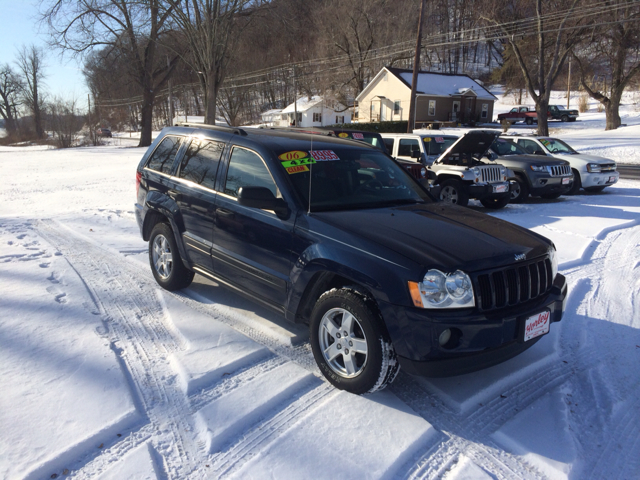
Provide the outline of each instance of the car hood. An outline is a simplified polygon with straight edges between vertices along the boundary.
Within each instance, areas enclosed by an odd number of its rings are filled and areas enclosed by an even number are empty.
[[[594,155],[578,153],[579,154],[569,154],[553,153],[552,155],[558,158],[565,159],[569,161],[576,160],[584,161],[586,163],[590,163],[607,164],[616,163],[615,161],[607,158]]]
[[[436,163],[449,156],[457,154],[477,154],[481,155],[487,151],[496,138],[500,136],[501,132],[496,130],[472,130],[459,138],[446,150],[436,159]]]
[[[470,209],[441,203],[381,209],[315,213],[314,217],[328,224],[405,256],[426,268],[460,269],[466,272],[474,272],[516,263],[515,256],[525,254],[528,260],[546,254],[551,242],[542,236],[516,225]]]

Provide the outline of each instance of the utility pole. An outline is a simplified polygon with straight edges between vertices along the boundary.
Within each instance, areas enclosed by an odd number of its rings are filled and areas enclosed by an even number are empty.
[[[415,125],[416,101],[416,91],[419,67],[420,63],[420,57],[421,41],[423,20],[424,12],[426,4],[426,0],[422,0],[419,21],[416,46],[414,58],[411,91],[408,122],[407,133],[412,133]]]
[[[88,117],[89,135],[90,141],[95,144],[95,142],[93,139],[94,134],[91,119],[91,111],[90,94],[87,94],[88,104]]]
[[[173,125],[174,113],[172,95],[172,80],[170,75],[169,78],[168,82],[169,110],[169,126]],[[170,69],[170,62],[168,54],[167,57],[167,68]]]
[[[294,97],[294,120],[293,125],[297,127],[300,125],[298,125],[297,102],[297,95],[296,74],[296,67],[294,63],[293,70],[293,75]]]
[[[568,60],[568,76],[567,95],[567,109],[571,108],[570,107],[570,91],[571,71],[572,57],[570,56]]]

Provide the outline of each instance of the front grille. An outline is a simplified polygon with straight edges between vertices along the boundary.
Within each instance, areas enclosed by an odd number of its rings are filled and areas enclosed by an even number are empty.
[[[421,171],[423,167],[421,164],[411,165],[407,165],[405,164],[404,166],[407,171],[415,178],[419,180],[423,178],[421,172]]]
[[[547,167],[552,177],[566,176],[571,174],[571,170],[570,165],[553,165],[555,166],[551,166]]]
[[[616,171],[616,165],[614,164],[602,164],[601,167],[601,171],[604,172],[609,172]]]
[[[478,308],[483,311],[487,311],[520,304],[536,298],[547,293],[552,285],[552,275],[550,259],[545,259],[522,264],[514,265],[498,270],[481,273],[475,276],[474,283]]]
[[[494,183],[503,181],[502,176],[500,171],[500,167],[487,166],[485,167],[480,167],[480,181],[484,183]]]

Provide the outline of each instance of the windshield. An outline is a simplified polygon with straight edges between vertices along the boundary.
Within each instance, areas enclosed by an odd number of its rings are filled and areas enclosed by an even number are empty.
[[[427,155],[432,156],[439,156],[443,153],[456,141],[458,137],[452,136],[437,136],[435,137],[423,137],[423,141],[425,146],[425,150],[427,151]]]
[[[516,155],[525,155],[528,153],[515,143],[513,141],[502,138],[497,138],[493,143],[490,148],[494,152],[499,156]]]
[[[558,139],[550,138],[543,138],[545,139],[540,139],[540,143],[551,153],[570,154],[577,154],[577,152],[568,145],[562,141]]]
[[[332,150],[324,150],[285,152],[275,152],[280,160],[296,193],[305,206],[309,204],[309,191],[311,191],[311,200],[310,211],[315,212],[333,210],[342,210],[376,208],[407,204],[424,203],[432,203],[432,199],[415,181],[407,172],[387,156],[379,151],[354,147],[335,146]],[[301,157],[303,153],[305,157],[289,161],[285,160],[288,156]]]

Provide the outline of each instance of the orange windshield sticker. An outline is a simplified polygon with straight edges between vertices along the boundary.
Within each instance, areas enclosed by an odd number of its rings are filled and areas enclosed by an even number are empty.
[[[307,157],[308,157],[308,153],[303,151],[292,151],[281,154],[277,157],[282,161],[288,161],[301,159]]]
[[[286,170],[288,174],[292,174],[309,171],[308,167],[305,165],[296,165],[298,166],[287,167]]]
[[[350,134],[342,132],[338,134],[338,137],[343,138],[348,138]]]

